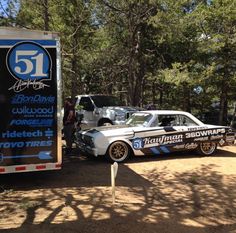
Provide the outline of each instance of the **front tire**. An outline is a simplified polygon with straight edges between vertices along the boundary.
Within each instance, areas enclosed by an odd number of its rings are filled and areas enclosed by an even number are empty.
[[[126,160],[130,155],[130,149],[128,145],[124,142],[120,141],[115,141],[117,142],[113,142],[109,147],[107,151],[106,156],[107,157],[109,161],[114,162],[122,162]]]
[[[198,150],[198,153],[202,155],[206,156],[214,154],[217,148],[217,143],[213,142],[202,142],[204,143],[200,143],[197,150]]]

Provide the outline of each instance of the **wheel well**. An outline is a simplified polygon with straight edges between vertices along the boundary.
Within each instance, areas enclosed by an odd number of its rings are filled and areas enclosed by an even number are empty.
[[[108,118],[101,118],[98,122],[97,126],[102,126],[104,123],[108,123],[113,124],[113,122]]]

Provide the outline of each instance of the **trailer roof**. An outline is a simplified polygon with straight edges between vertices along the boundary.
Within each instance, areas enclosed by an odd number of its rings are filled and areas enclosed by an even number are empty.
[[[59,38],[59,34],[56,32],[47,31],[31,30],[14,27],[0,27],[0,39],[7,39],[11,38],[12,39],[57,39]]]

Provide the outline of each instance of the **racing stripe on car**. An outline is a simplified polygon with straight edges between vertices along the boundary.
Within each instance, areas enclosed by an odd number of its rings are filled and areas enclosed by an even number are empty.
[[[159,156],[160,152],[156,147],[153,147],[149,149],[153,152],[151,153],[158,154]]]
[[[170,151],[167,147],[163,146],[160,146],[160,149],[165,153],[170,153]]]
[[[153,154],[160,155],[161,153],[165,153],[166,154],[172,152],[168,149],[169,148],[165,146],[162,146],[158,147],[151,147],[150,149]]]

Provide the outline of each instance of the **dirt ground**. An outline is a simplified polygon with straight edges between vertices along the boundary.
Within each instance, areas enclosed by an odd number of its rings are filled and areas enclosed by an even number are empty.
[[[128,232],[137,233],[236,233],[236,147],[226,147],[212,157],[201,157],[192,152],[157,156],[134,158],[123,164],[119,164],[119,168],[116,181],[116,203],[112,205],[110,181],[110,164],[103,159],[89,159],[81,155],[77,155],[64,158],[64,165],[61,171],[1,175],[0,180],[0,232],[8,233],[12,232],[17,233],[69,233],[73,232],[84,233]]]

